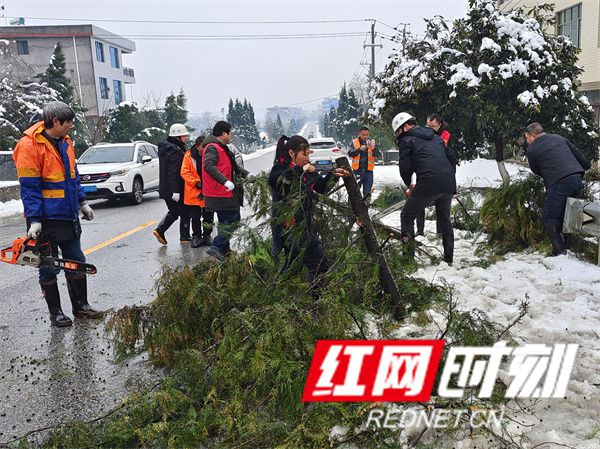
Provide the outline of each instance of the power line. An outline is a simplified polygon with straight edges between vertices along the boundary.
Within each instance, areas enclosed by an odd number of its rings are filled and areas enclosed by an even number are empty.
[[[139,19],[116,19],[62,18],[38,17],[25,17],[25,19],[31,20],[62,21],[93,22],[124,23],[143,23],[166,24],[305,24],[320,23],[324,24],[333,23],[355,23],[364,22],[370,19],[351,19],[329,20],[308,20],[286,21],[211,21],[205,20],[201,21],[187,20],[161,20]]]

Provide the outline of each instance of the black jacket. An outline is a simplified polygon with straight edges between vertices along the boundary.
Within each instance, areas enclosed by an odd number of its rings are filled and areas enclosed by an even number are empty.
[[[271,170],[268,181],[272,197],[272,220],[271,224],[273,239],[272,254],[274,258],[285,246],[293,228],[298,229],[298,226],[302,226],[302,232],[294,236],[308,242],[314,233],[312,224],[313,218],[314,203],[316,199],[314,192],[323,193],[329,190],[329,182],[332,178],[331,173],[304,173],[302,167],[281,161],[276,161]],[[295,205],[299,208],[294,213],[292,222],[287,224],[283,223],[288,208]]]
[[[174,193],[183,194],[183,182],[180,174],[185,150],[185,144],[179,139],[173,137],[169,137],[158,145],[159,164],[159,197],[163,199],[170,199]]]
[[[554,134],[542,134],[528,146],[526,153],[531,170],[536,174],[543,177],[545,186],[548,187],[554,184],[561,179],[573,174],[582,174],[591,167],[590,163],[584,155],[567,139],[561,136]]]
[[[411,177],[414,172],[417,176],[417,185],[414,190],[413,194],[424,195],[434,195],[444,193],[454,194],[456,190],[455,172],[457,161],[452,151],[447,147],[442,139],[430,128],[417,126],[397,137],[397,144],[399,151],[399,161],[400,175],[407,186],[411,184]]]
[[[243,168],[238,166],[234,155],[227,145],[220,144],[217,138],[211,134],[203,141],[204,149],[204,153],[203,162],[206,173],[218,182],[224,185],[228,179],[225,175],[218,170],[217,165],[219,161],[219,154],[217,150],[211,143],[218,143],[223,146],[232,166],[232,181],[235,185],[234,194],[233,198],[215,197],[211,197],[205,196],[205,207],[207,211],[238,211],[243,204],[243,187],[239,180],[248,176],[249,172]]]

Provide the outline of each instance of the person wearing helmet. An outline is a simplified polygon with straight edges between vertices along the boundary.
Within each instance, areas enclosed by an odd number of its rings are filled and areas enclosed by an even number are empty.
[[[444,260],[449,264],[453,262],[454,236],[450,215],[452,198],[456,190],[455,169],[457,161],[453,153],[445,144],[441,137],[436,135],[435,130],[425,127],[417,126],[415,118],[409,113],[403,112],[396,115],[392,122],[392,127],[396,137],[396,141],[399,151],[399,165],[401,178],[406,185],[410,185],[412,176],[416,174],[418,182],[411,192],[401,213],[401,231],[404,243],[408,245],[408,255],[414,255],[414,226],[416,217],[427,207],[435,204],[436,212],[440,226],[444,250]]]
[[[188,140],[189,132],[183,124],[173,124],[170,128],[168,138],[158,145],[159,165],[159,197],[163,199],[167,205],[168,211],[152,233],[161,244],[166,245],[167,241],[165,237],[165,233],[174,222],[181,217],[180,224],[180,242],[191,242],[190,231],[190,220],[182,201],[183,186],[184,184],[180,174],[185,152],[185,142]]]

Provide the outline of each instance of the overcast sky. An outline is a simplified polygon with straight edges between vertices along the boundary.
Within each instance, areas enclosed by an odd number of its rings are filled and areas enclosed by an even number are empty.
[[[92,23],[115,33],[130,37],[136,42],[137,50],[133,55],[124,55],[123,65],[135,69],[137,84],[133,86],[133,100],[139,102],[150,92],[163,97],[183,86],[188,98],[189,112],[217,111],[226,106],[229,97],[247,97],[258,110],[275,105],[284,106],[299,105],[308,109],[316,104],[315,99],[337,93],[342,83],[367,73],[368,67],[359,64],[370,61],[370,52],[363,49],[366,34],[370,29],[370,22],[283,24],[181,24],[102,22],[100,19],[149,21],[293,21],[379,19],[375,30],[392,36],[396,31],[385,25],[396,26],[400,23],[410,23],[409,31],[422,35],[425,28],[424,19],[438,14],[450,19],[464,16],[468,0],[424,1],[395,0],[391,1],[364,0],[360,1],[225,1],[87,0],[59,1],[0,0],[6,6],[6,17],[25,17],[27,25]],[[268,40],[175,40],[163,36],[238,35],[324,34],[322,33],[363,33],[358,36],[310,39]],[[394,43],[378,37],[377,42],[385,46],[377,53],[377,68],[383,68]],[[163,35],[159,40],[151,40],[140,35]],[[82,19],[76,22],[52,20],[58,18]],[[126,94],[131,99],[129,87]]]

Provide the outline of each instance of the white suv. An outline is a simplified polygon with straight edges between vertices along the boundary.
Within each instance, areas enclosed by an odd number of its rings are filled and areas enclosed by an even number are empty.
[[[340,146],[333,138],[324,137],[322,138],[309,138],[310,149],[312,150],[312,154],[310,156],[311,163],[319,170],[330,170],[335,168],[335,159],[336,159],[345,155]]]
[[[100,143],[93,146],[84,152],[77,162],[81,185],[88,199],[108,198],[106,199],[126,198],[130,204],[136,205],[141,204],[145,192],[158,190],[159,182],[159,160],[156,146],[144,141],[137,141],[132,143]]]

